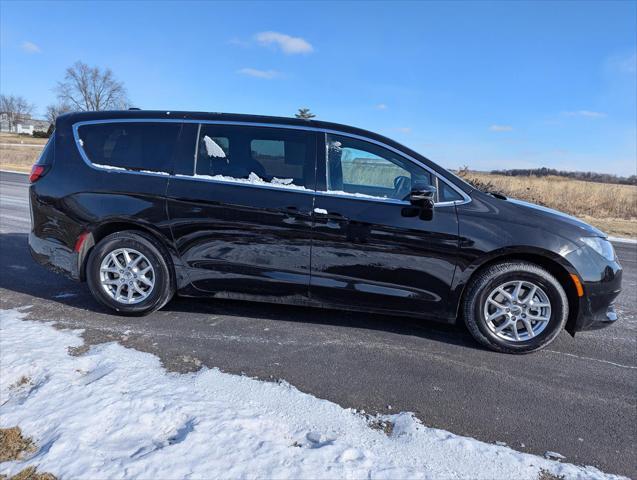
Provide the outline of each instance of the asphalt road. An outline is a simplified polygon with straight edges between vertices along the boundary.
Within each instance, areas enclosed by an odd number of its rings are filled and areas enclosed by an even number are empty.
[[[548,450],[562,453],[568,462],[598,466],[605,471],[637,477],[636,441],[637,419],[637,245],[615,245],[624,270],[624,290],[617,302],[620,319],[612,328],[579,334],[574,339],[564,332],[548,349],[526,356],[501,355],[479,348],[463,328],[442,326],[404,318],[253,303],[176,298],[161,311],[144,318],[113,317],[94,301],[85,286],[51,273],[34,263],[27,250],[29,223],[26,177],[0,172],[0,308],[30,305],[32,319],[55,320],[61,327],[85,329],[84,338],[88,345],[111,340],[158,355],[169,370],[192,371],[203,365],[263,379],[284,379],[304,392],[370,413],[412,411],[426,424],[490,442],[503,441],[516,450],[541,454]]]

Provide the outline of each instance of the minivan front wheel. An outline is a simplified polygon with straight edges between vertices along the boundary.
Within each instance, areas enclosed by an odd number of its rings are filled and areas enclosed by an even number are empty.
[[[87,261],[87,282],[94,297],[102,304],[120,313],[130,315],[142,315],[150,313],[164,306],[174,294],[174,288],[170,268],[154,239],[140,232],[124,231],[115,233],[104,238],[93,248]]]
[[[489,267],[479,274],[469,285],[464,304],[465,322],[470,332],[478,342],[494,350],[509,353],[525,353],[538,350],[552,342],[564,327],[568,316],[568,301],[565,291],[557,279],[550,273],[537,265],[526,262],[503,262]]]

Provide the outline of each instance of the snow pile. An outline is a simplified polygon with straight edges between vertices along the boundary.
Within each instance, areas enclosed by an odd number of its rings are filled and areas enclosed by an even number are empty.
[[[102,164],[92,163],[93,166],[102,169],[107,170],[120,171],[138,173],[143,173],[157,175],[166,176],[170,176],[169,172],[146,170],[129,169],[125,168],[116,166]]]
[[[14,309],[0,311],[0,423],[3,428],[17,425],[38,444],[40,450],[24,461],[0,464],[0,473],[11,476],[30,464],[63,478],[236,478],[240,477],[293,478],[478,478],[492,479],[519,478],[537,479],[541,468],[572,478],[612,478],[595,469],[563,464],[426,427],[407,413],[383,417],[377,420],[394,423],[390,435],[370,427],[366,418],[336,404],[307,395],[284,383],[270,383],[205,369],[193,374],[172,374],[163,370],[157,357],[110,343],[92,347],[83,357],[69,357],[66,348],[83,344],[77,332],[55,330],[51,325],[23,320],[25,314]],[[24,375],[28,382],[18,382]]]
[[[127,171],[127,169],[126,168],[109,165],[103,164],[92,163],[93,166],[102,169],[108,170],[123,171]]]
[[[271,183],[261,178],[256,173],[251,172],[247,178],[239,178],[222,175],[207,175],[199,174],[191,175],[177,174],[176,177],[185,178],[192,178],[225,182],[242,184],[246,184],[262,186],[271,186],[286,189],[298,190],[302,191],[313,192],[313,190],[305,188],[306,187],[296,185],[292,183],[293,179],[281,179],[274,177]]]

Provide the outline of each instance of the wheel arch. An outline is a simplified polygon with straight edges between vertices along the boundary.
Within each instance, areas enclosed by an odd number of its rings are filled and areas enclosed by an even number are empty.
[[[545,269],[555,277],[564,289],[568,300],[569,313],[565,329],[571,332],[579,313],[580,304],[576,287],[571,277],[575,270],[566,260],[552,252],[539,249],[512,252],[508,251],[499,252],[485,259],[481,263],[472,265],[469,274],[455,286],[460,289],[458,297],[456,317],[457,321],[461,318],[463,306],[468,287],[480,272],[495,264],[510,261],[523,261],[537,265]]]
[[[171,244],[170,240],[157,229],[149,226],[129,221],[115,220],[100,223],[90,230],[85,243],[85,247],[81,249],[79,263],[80,267],[79,272],[81,281],[86,281],[86,267],[89,256],[94,247],[104,238],[114,233],[125,231],[131,231],[140,233],[152,239],[164,255],[168,262],[170,271],[173,276],[173,281],[176,281],[177,274],[176,269],[180,264],[179,259],[176,252]]]

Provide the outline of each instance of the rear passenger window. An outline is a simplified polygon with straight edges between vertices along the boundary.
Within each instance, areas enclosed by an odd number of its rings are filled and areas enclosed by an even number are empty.
[[[83,125],[78,130],[80,144],[89,160],[98,167],[165,173],[173,173],[173,157],[177,143],[180,127],[180,123],[164,122],[160,123],[144,122],[122,122],[120,123],[102,123]]]
[[[315,138],[313,133],[286,129],[230,126],[211,124],[202,124],[200,129],[196,147],[196,164],[194,170],[196,176],[218,180],[276,186],[282,188],[313,189],[315,180]]]

